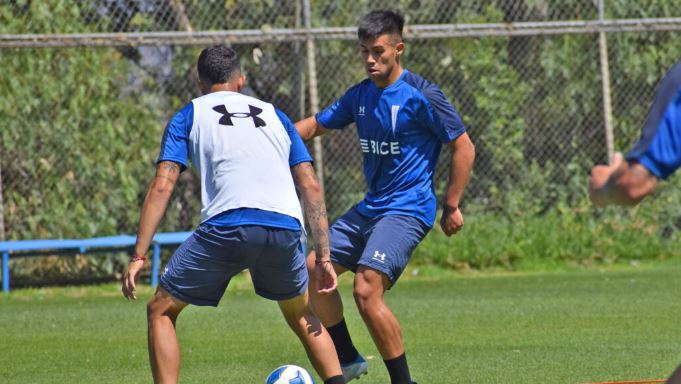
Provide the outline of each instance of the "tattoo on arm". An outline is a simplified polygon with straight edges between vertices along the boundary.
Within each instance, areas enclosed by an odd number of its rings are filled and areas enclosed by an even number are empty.
[[[166,173],[170,175],[176,174],[179,173],[179,168],[178,164],[175,163],[170,161],[164,161],[160,163],[159,164],[157,168],[157,169],[159,173],[162,172]]]
[[[179,167],[176,163],[168,161],[165,161],[159,164],[159,165],[169,172],[173,172],[171,173],[177,172],[179,171]]]
[[[315,249],[321,258],[321,256],[328,254],[329,250],[328,227],[328,222],[326,208],[323,200],[314,200],[306,203],[306,214],[308,217],[314,240]]]
[[[177,163],[170,161],[164,161],[158,164],[157,169],[156,178],[160,178],[167,179],[174,183],[179,175],[180,169],[179,165]]]
[[[314,170],[310,163],[302,163],[297,166],[294,172],[303,197],[305,214],[313,236],[314,247],[319,257],[328,256],[329,252],[328,225],[328,220],[326,208],[323,196]]]

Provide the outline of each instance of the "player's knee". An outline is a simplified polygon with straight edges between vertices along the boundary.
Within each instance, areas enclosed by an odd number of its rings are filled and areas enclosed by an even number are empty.
[[[150,323],[162,315],[161,307],[158,302],[158,301],[155,296],[147,303],[147,319]]]
[[[367,308],[371,308],[371,303],[376,300],[380,300],[382,295],[378,294],[377,288],[369,284],[356,282],[354,286],[353,293],[354,298],[357,305],[360,311],[364,312]]]
[[[182,308],[176,305],[176,304],[169,296],[165,296],[157,292],[149,301],[147,304],[147,319],[149,323],[161,317],[169,317],[174,323]]]

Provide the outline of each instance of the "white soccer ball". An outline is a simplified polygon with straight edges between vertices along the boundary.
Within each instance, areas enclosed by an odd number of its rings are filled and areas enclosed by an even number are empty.
[[[280,367],[279,367],[270,373],[266,380],[266,384],[316,384],[309,372],[303,368],[295,365],[285,365]]]

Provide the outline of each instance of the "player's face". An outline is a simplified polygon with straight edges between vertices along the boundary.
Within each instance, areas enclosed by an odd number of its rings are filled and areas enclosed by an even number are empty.
[[[368,39],[360,41],[360,51],[363,62],[368,75],[379,87],[386,87],[399,78],[399,58],[404,50],[404,43],[400,41],[399,37],[386,34],[384,34],[374,39]]]

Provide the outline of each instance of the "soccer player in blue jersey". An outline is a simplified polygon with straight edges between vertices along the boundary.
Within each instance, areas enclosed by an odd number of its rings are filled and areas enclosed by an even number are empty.
[[[592,168],[589,183],[589,195],[592,202],[599,207],[611,204],[627,206],[634,206],[655,190],[659,179],[666,179],[681,166],[681,61],[678,61],[668,72],[658,85],[655,99],[649,111],[640,139],[625,157],[618,153],[614,155],[610,165],[597,165]],[[666,384],[681,384],[681,366],[679,366],[668,380]]]
[[[322,295],[334,291],[337,283],[336,275],[329,262],[328,223],[321,189],[311,164],[311,158],[290,119],[271,104],[240,94],[244,82],[237,53],[224,45],[204,49],[198,59],[199,86],[203,95],[182,108],[167,125],[163,138],[155,177],[152,181],[143,204],[135,249],[123,282],[122,291],[126,298],[136,300],[135,282],[146,261],[145,255],[166,208],[179,174],[187,167],[189,158],[201,177],[201,224],[172,256],[160,280],[160,285],[147,306],[149,356],[154,381],[158,383],[177,383],[179,374],[180,354],[175,325],[179,314],[188,305],[217,306],[231,278],[245,269],[249,270],[257,295],[277,302],[288,324],[302,342],[314,367],[326,384],[341,384],[345,382],[330,336],[308,305],[308,275],[301,243],[303,225],[302,213],[296,192],[297,187],[305,203],[305,211],[313,236],[317,260],[312,291]]]
[[[361,56],[368,78],[350,88],[334,103],[318,114],[295,124],[303,140],[356,123],[359,140],[359,151],[363,154],[364,173],[368,188],[365,198],[337,220],[330,229],[331,261],[337,273],[354,272],[354,297],[360,313],[384,361],[393,384],[412,384],[399,322],[384,300],[384,295],[397,281],[407,264],[413,251],[434,224],[437,207],[433,176],[442,144],[451,148],[451,171],[440,224],[445,234],[453,235],[463,227],[463,217],[459,205],[474,162],[474,147],[457,112],[438,87],[400,66],[400,59],[405,49],[402,33],[404,20],[400,14],[389,10],[368,12],[359,23],[358,34]],[[367,372],[367,363],[353,345],[344,319],[342,302],[337,291],[327,296],[311,291],[311,304],[333,338],[346,381],[354,379]],[[308,258],[308,269],[320,262],[313,251]]]
[[[673,66],[658,85],[655,100],[651,107],[643,128],[640,140],[625,157],[618,153],[614,155],[611,164],[593,166],[589,186],[590,197],[593,203],[598,206],[613,204],[630,206],[637,204],[655,189],[659,179],[666,179],[681,166],[681,61]]]

